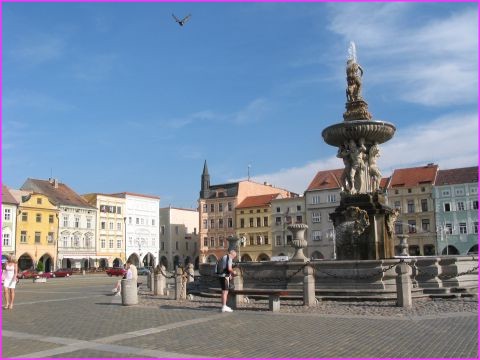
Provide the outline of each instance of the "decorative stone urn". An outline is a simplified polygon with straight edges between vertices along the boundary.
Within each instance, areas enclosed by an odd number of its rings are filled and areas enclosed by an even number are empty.
[[[401,251],[400,256],[409,256],[409,252],[408,251],[409,247],[407,241],[407,240],[409,236],[407,235],[400,234],[396,236],[400,239],[400,245]]]
[[[234,236],[229,236],[227,237],[228,245],[228,251],[232,250],[236,250],[238,253],[239,247],[239,243],[240,239],[237,236],[233,235]]]
[[[293,235],[292,247],[296,248],[295,249],[295,253],[291,260],[292,261],[297,261],[306,262],[309,260],[305,256],[303,252],[303,248],[307,246],[307,242],[304,238],[305,231],[309,227],[305,224],[293,224],[286,227]]]

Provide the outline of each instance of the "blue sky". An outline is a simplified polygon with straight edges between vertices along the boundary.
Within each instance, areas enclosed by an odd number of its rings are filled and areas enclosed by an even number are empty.
[[[345,101],[345,65],[349,41],[356,42],[358,61],[364,69],[363,93],[374,119],[388,121],[398,127],[394,138],[381,146],[380,166],[384,175],[389,175],[394,168],[438,163],[442,169],[477,165],[478,102],[478,8],[476,3],[3,3],[2,96],[2,182],[10,187],[19,188],[28,177],[46,179],[53,175],[79,193],[127,191],[161,196],[161,206],[196,207],[203,163],[207,159],[212,185],[246,178],[248,164],[253,179],[302,193],[319,170],[342,167],[342,162],[335,157],[336,149],[325,144],[320,136],[323,129],[342,120]],[[173,21],[172,12],[179,17],[192,13],[190,21],[182,28]]]

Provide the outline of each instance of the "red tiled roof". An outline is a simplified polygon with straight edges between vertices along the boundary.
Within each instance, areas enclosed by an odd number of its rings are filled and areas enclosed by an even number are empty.
[[[332,170],[325,170],[319,171],[311,182],[306,191],[318,190],[337,189],[341,188],[340,180],[344,169],[334,169]]]
[[[385,177],[381,179],[380,183],[380,187],[381,189],[385,189],[387,187],[388,183],[388,182],[390,179],[390,177]]]
[[[469,167],[452,169],[439,170],[435,184],[437,186],[456,184],[478,183],[478,166],[473,167]]]
[[[18,205],[18,202],[10,192],[7,186],[2,184],[2,203]]]
[[[236,206],[237,209],[242,208],[258,207],[265,206],[271,203],[272,200],[276,198],[276,197],[281,194],[277,193],[276,194],[272,194],[253,196],[248,197],[243,200],[240,204]]]
[[[422,184],[434,184],[437,174],[438,169],[438,165],[432,164],[426,165],[428,166],[410,168],[396,169],[393,174],[390,181],[389,188],[398,187],[411,187],[418,186]]]

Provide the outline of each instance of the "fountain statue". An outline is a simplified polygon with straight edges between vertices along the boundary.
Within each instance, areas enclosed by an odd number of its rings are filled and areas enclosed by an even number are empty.
[[[368,104],[362,95],[362,81],[364,70],[357,61],[356,46],[352,41],[349,48],[346,69],[347,81],[346,94],[347,100],[342,122],[330,126],[323,130],[322,137],[326,143],[338,148],[336,156],[343,160],[344,168],[340,181],[342,190],[340,206],[330,216],[334,223],[336,238],[336,251],[339,260],[364,260],[394,258],[393,232],[391,227],[398,214],[386,204],[384,193],[380,187],[382,175],[376,162],[380,156],[380,144],[384,143],[392,138],[396,129],[394,125],[385,121],[373,120],[368,108]]]

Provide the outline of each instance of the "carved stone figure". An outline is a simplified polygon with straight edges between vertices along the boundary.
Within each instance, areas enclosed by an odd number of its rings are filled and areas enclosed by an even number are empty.
[[[349,149],[350,159],[351,165],[349,175],[349,181],[352,185],[350,192],[352,194],[363,192],[364,183],[362,174],[365,170],[364,155],[366,151],[366,148],[363,141],[359,141],[359,147],[352,138],[349,143]]]
[[[371,188],[372,192],[380,189],[380,183],[382,175],[378,167],[377,163],[377,159],[380,155],[380,149],[377,143],[374,143],[371,147],[369,151],[368,158],[369,170],[369,174],[371,182]]]
[[[345,222],[353,222],[351,228],[349,229],[351,234],[355,236],[361,235],[370,224],[369,222],[368,215],[366,211],[354,206],[351,206],[342,212],[345,218]]]
[[[395,227],[395,223],[399,215],[399,210],[397,209],[393,209],[393,211],[391,214],[387,214],[385,218],[386,229],[389,236],[392,236],[394,233]]]
[[[337,153],[337,157],[342,159],[344,164],[344,170],[341,176],[341,177],[340,181],[342,186],[342,190],[349,193],[352,187],[352,183],[350,182],[349,175],[351,167],[350,154],[348,148],[348,143],[346,140],[343,145],[340,146]]]
[[[362,84],[361,79],[363,75],[363,70],[360,65],[356,63],[354,59],[349,59],[347,62],[346,72],[347,74],[347,90],[346,88],[347,101],[350,102],[362,100],[361,91]]]

